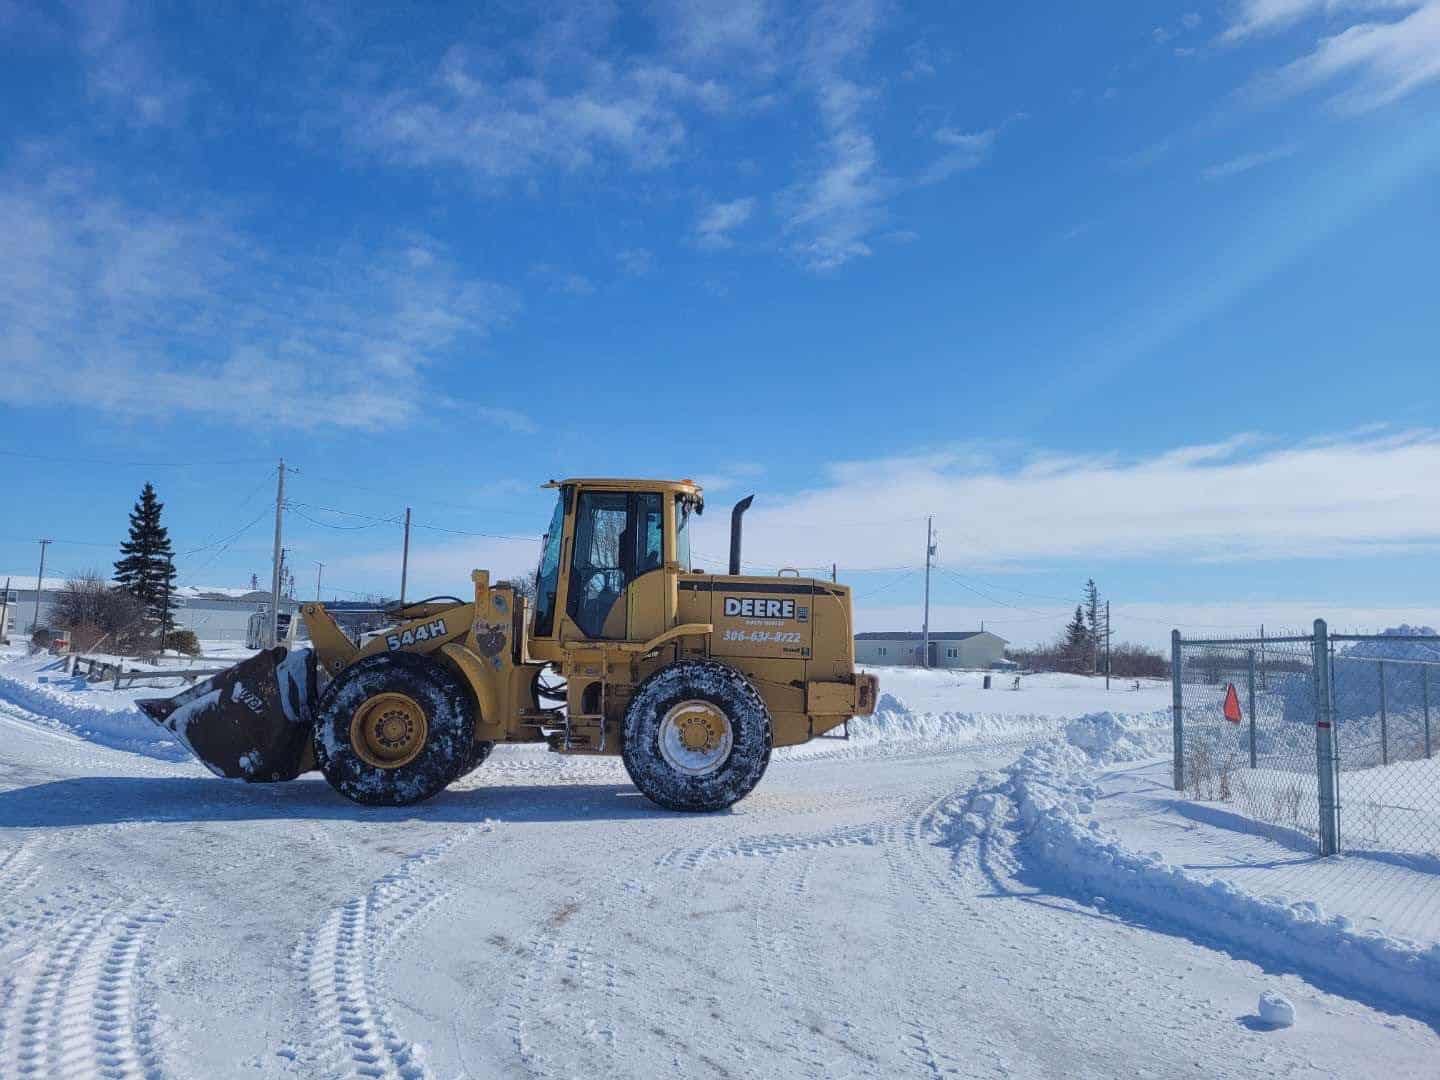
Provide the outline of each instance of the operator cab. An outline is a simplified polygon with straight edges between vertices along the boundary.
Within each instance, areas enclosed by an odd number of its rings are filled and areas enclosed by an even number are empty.
[[[536,579],[536,596],[532,635],[538,639],[576,637],[563,631],[568,620],[584,639],[623,639],[635,629],[628,625],[626,596],[636,582],[668,567],[676,571],[690,570],[689,526],[691,517],[704,508],[699,487],[690,481],[579,479],[549,484],[559,489],[556,504],[544,541]]]

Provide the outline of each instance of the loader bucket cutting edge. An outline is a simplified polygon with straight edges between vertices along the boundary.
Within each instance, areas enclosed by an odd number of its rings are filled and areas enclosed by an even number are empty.
[[[315,682],[314,652],[308,649],[290,653],[283,646],[261,652],[171,698],[137,700],[137,707],[180,741],[217,776],[257,782],[293,779],[309,766]]]

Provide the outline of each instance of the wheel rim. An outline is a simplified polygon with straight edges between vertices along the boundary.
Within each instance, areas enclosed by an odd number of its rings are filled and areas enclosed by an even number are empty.
[[[350,737],[355,752],[370,765],[384,769],[394,769],[409,763],[421,752],[428,734],[428,721],[423,708],[413,699],[401,693],[385,692],[366,699],[355,712],[351,722]]]
[[[729,756],[733,743],[732,725],[724,712],[710,702],[697,700],[687,700],[672,707],[663,718],[659,730],[659,747],[662,758],[676,771],[689,776],[703,776],[715,772]]]

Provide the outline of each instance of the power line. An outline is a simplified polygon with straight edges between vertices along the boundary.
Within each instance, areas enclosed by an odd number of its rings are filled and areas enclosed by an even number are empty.
[[[451,534],[518,542],[538,543],[541,538],[537,535],[502,534],[484,531],[460,529],[417,522],[413,522],[411,527]],[[379,524],[390,524],[399,525],[403,520],[399,517],[381,517],[376,515],[360,513],[296,500],[287,500],[287,507],[292,508],[301,507],[340,515]],[[315,524],[332,528],[346,528],[316,521]]]
[[[337,531],[361,531],[376,528],[388,523],[381,521],[366,522],[354,525],[341,525],[330,522],[326,522],[310,516],[300,509],[293,501],[286,505],[296,516],[314,525]]]
[[[852,595],[852,600],[861,600],[886,591],[914,577],[918,571],[912,569],[906,571],[896,578],[883,585],[860,594]]]

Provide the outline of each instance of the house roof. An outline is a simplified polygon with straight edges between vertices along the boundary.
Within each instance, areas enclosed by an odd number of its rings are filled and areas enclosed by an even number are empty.
[[[863,632],[855,635],[856,640],[871,641],[905,641],[921,642],[924,636],[921,632],[904,631],[902,632]],[[987,631],[931,631],[928,638],[933,641],[963,641],[984,634],[997,637]]]

